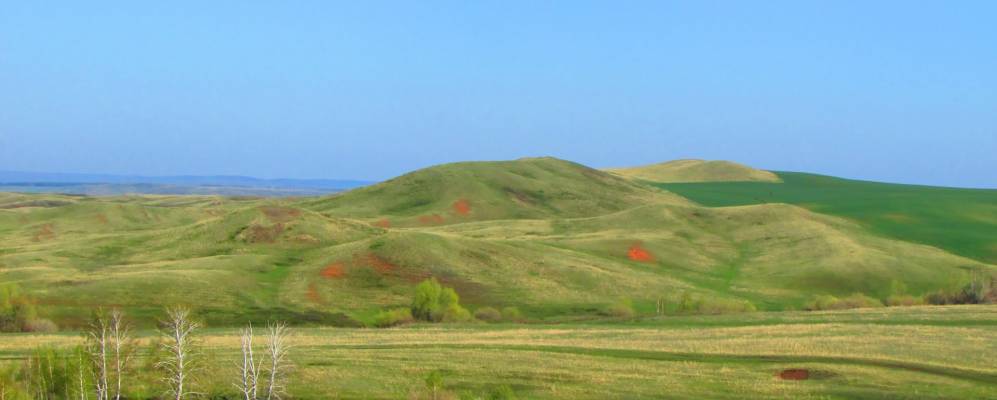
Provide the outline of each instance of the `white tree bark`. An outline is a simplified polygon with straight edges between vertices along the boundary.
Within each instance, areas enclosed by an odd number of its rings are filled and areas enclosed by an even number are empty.
[[[241,379],[236,385],[243,394],[245,400],[257,400],[258,392],[258,386],[260,373],[263,361],[262,357],[258,364],[254,358],[253,347],[254,334],[251,324],[242,330],[241,335],[241,340],[242,362],[239,367],[241,375]]]
[[[196,371],[196,366],[194,362],[194,346],[192,334],[200,325],[191,320],[190,311],[185,308],[174,308],[168,310],[163,333],[166,339],[163,345],[164,350],[169,354],[166,359],[158,363],[159,367],[167,374],[164,380],[167,384],[169,397],[178,400],[183,400],[186,396],[196,394],[189,388],[193,375]]]
[[[287,373],[291,366],[288,356],[289,346],[288,341],[289,331],[286,324],[282,322],[269,323],[266,334],[267,340],[267,354],[269,357],[269,370],[268,368],[269,379],[267,385],[267,400],[279,400],[285,392]]]

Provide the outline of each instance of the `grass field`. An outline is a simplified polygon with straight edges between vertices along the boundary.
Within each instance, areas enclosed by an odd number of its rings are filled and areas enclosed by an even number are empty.
[[[852,180],[795,172],[777,172],[782,183],[744,182],[662,183],[656,185],[704,205],[716,207],[772,203],[785,203],[798,205],[817,212],[848,218],[857,222],[873,232],[902,240],[926,244],[960,255],[993,264],[997,261],[997,190],[948,188],[893,184]]]
[[[298,365],[289,390],[295,399],[431,398],[422,380],[433,370],[444,372],[444,398],[485,398],[498,387],[509,386],[520,399],[750,398],[797,399],[988,399],[997,397],[997,306],[949,306],[818,312],[780,312],[737,315],[651,318],[624,323],[613,321],[585,324],[537,325],[422,325],[384,330],[319,328],[299,328],[294,332],[292,356]],[[208,329],[199,339],[214,367],[205,373],[198,389],[213,395],[231,393],[238,339],[233,330]],[[0,355],[10,363],[37,346],[71,346],[79,342],[79,335],[65,333],[45,336],[4,335],[0,341]],[[800,381],[782,380],[776,376],[785,369],[808,369],[810,379]],[[133,382],[138,394],[153,394],[159,389],[156,382]]]
[[[761,311],[799,309],[817,294],[844,296],[858,292],[884,300],[898,281],[914,296],[940,290],[957,290],[969,280],[969,269],[996,270],[984,257],[967,258],[942,249],[889,237],[865,218],[838,218],[835,212],[800,201],[807,208],[779,203],[705,208],[674,194],[679,193],[710,206],[718,205],[694,190],[728,187],[726,183],[667,185],[665,191],[566,161],[544,158],[512,161],[450,164],[418,171],[366,188],[330,197],[274,199],[203,196],[128,196],[94,197],[45,194],[0,194],[0,283],[16,283],[37,298],[46,316],[64,327],[81,326],[91,308],[123,307],[148,327],[165,305],[186,304],[198,307],[208,321],[216,325],[273,318],[348,326],[367,324],[381,310],[408,306],[415,283],[432,276],[456,290],[469,308],[518,306],[531,320],[560,321],[594,318],[612,304],[628,299],[640,314],[652,313],[659,300],[674,306],[683,296],[728,306],[750,302]],[[956,240],[955,247],[980,249],[994,246],[991,191],[916,188],[902,204],[921,219],[909,231],[924,229],[924,242]],[[875,183],[862,200],[830,198],[824,200],[835,207],[890,205],[892,196]],[[785,183],[743,183],[788,190],[821,192],[818,183],[798,182],[795,175],[783,175]],[[937,209],[942,206],[953,215],[950,222]],[[922,192],[935,196],[921,201]],[[854,197],[864,189],[851,188]]]

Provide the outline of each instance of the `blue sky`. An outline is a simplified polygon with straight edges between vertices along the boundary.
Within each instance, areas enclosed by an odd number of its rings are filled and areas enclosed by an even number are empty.
[[[428,165],[459,160],[486,160],[551,155],[599,167],[644,164],[678,158],[730,159],[766,169],[808,171],[863,179],[958,186],[997,188],[997,2],[879,1],[573,2],[501,1],[409,2],[256,1],[70,2],[7,2],[0,10],[0,169],[121,174],[237,174],[264,177],[382,179]]]

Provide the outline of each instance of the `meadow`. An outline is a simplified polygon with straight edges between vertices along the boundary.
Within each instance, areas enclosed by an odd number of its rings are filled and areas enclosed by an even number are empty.
[[[235,328],[279,319],[295,327],[293,358],[297,365],[289,389],[294,398],[571,398],[997,398],[997,309],[994,305],[886,306],[904,304],[994,303],[997,298],[992,254],[997,236],[994,191],[866,183],[803,174],[769,173],[730,163],[689,162],[609,173],[551,157],[508,161],[447,164],[413,172],[381,183],[332,196],[275,198],[178,195],[94,196],[0,193],[0,328],[36,332],[0,334],[0,354],[11,368],[41,348],[69,349],[79,344],[95,310],[122,309],[138,332],[138,354],[128,399],[156,398],[163,389],[155,368],[155,329],[166,307],[188,306],[207,327],[198,336],[207,366],[198,385],[207,398],[234,398],[232,383],[240,342]],[[417,284],[436,279],[460,304],[426,318],[415,315]],[[707,180],[699,183],[652,183],[640,176]],[[427,377],[440,385],[435,397],[426,389]],[[0,376],[9,383],[16,373],[6,368]],[[711,177],[752,182],[713,182]],[[851,307],[858,310],[808,311]]]
[[[997,398],[997,306],[948,306],[814,312],[780,312],[595,321],[583,324],[532,325],[514,324],[421,324],[392,329],[294,328],[291,344],[295,366],[288,392],[296,399],[433,398],[424,381],[434,370],[442,375],[442,388],[436,398],[607,399],[664,398],[922,399]],[[234,396],[239,340],[236,330],[213,328],[199,333],[198,342],[211,366],[202,371],[197,389],[215,398]],[[0,350],[6,363],[17,363],[30,349],[46,346],[69,348],[81,342],[81,334],[63,333],[48,335],[3,335]],[[158,394],[161,386],[152,375],[139,372],[130,384],[136,398]],[[783,380],[779,374],[788,369],[807,369],[807,380]],[[156,332],[142,331],[140,348],[145,348]],[[143,365],[141,357],[132,363]]]

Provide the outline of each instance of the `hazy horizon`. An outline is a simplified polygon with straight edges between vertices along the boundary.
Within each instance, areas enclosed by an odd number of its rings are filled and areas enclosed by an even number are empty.
[[[648,164],[683,158],[730,160],[766,170],[810,172],[855,179],[958,187],[997,188],[997,52],[997,27],[990,21],[997,4],[982,1],[958,3],[858,2],[679,3],[667,2],[536,4],[530,2],[405,4],[180,2],[153,4],[122,2],[9,4],[0,19],[0,170],[154,176],[191,175],[234,175],[264,178],[382,180],[431,165],[455,161],[496,160],[548,155],[600,168]]]

